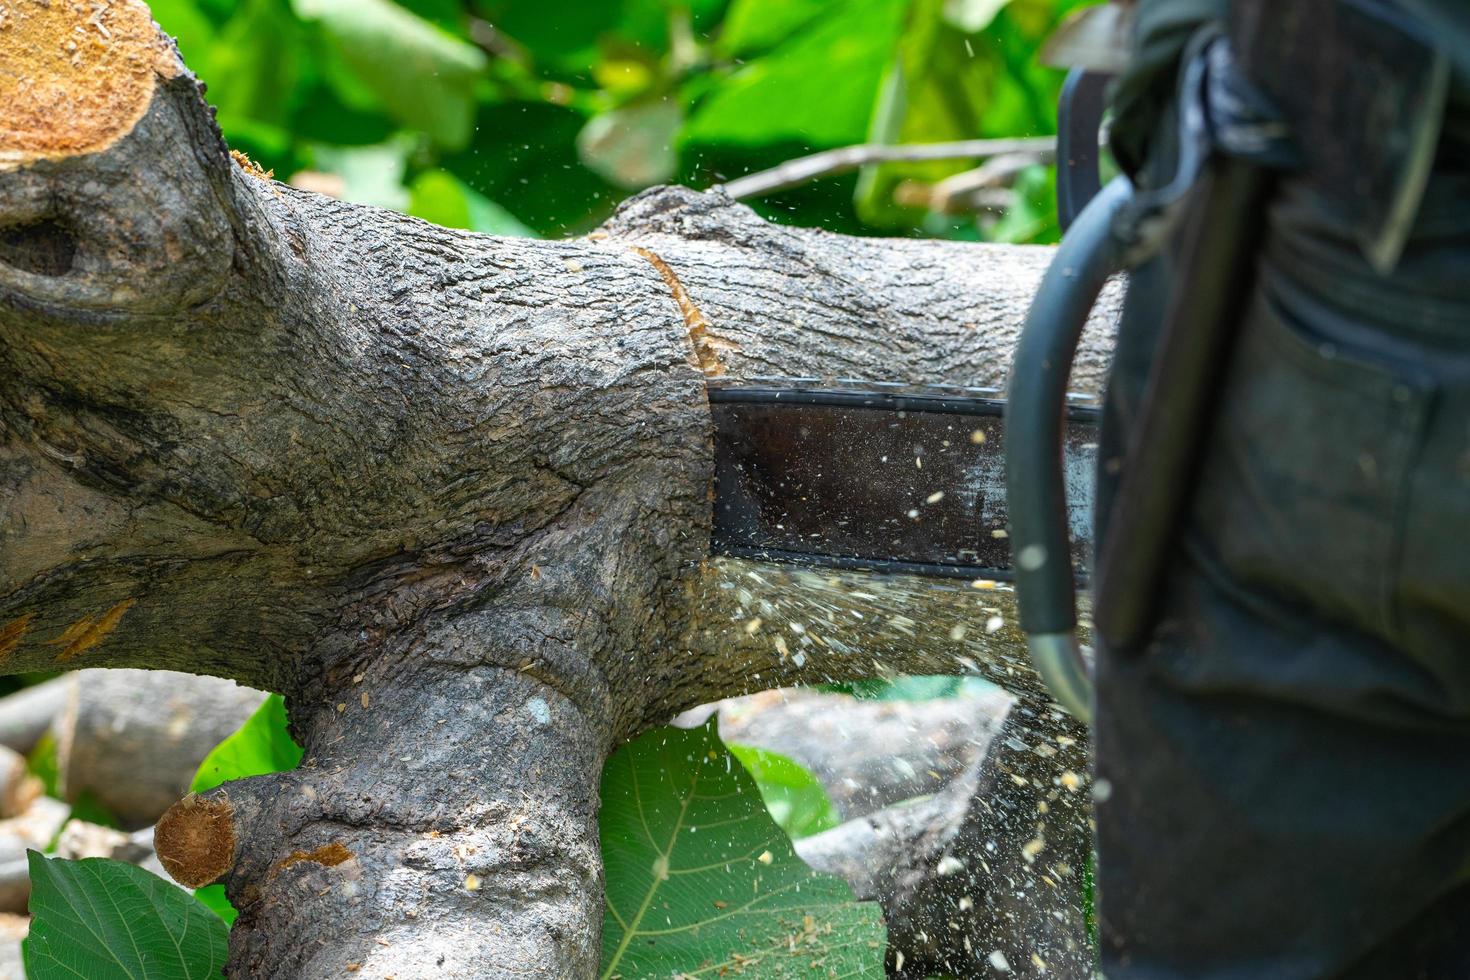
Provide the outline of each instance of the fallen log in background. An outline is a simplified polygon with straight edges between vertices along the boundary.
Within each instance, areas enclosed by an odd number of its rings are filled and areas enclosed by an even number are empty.
[[[73,802],[85,792],[129,829],[150,825],[186,792],[199,764],[217,744],[240,727],[264,700],[266,694],[223,679],[168,671],[96,669],[67,675],[67,697],[51,728],[56,739],[59,786],[64,798]]]
[[[0,980],[26,980],[24,970],[21,947],[22,941],[29,932],[29,917],[0,912]]]
[[[30,849],[43,850],[54,840],[63,827],[70,813],[70,807],[63,802],[47,797],[37,797],[23,814],[0,821],[0,869],[6,869],[0,875],[0,912],[17,914],[25,912],[30,890],[29,873],[24,871],[26,864],[26,851]]]
[[[0,699],[0,745],[23,755],[29,754],[43,736],[51,730],[54,719],[60,715],[69,698],[73,683],[69,675],[63,675],[20,690]]]
[[[202,759],[223,739],[238,729],[263,700],[266,694],[221,678],[176,672],[97,668],[69,673],[0,698],[0,818],[21,813],[39,784],[26,784],[24,753],[30,753],[44,734],[54,738],[59,789],[64,799],[73,802],[85,792],[128,827],[149,825],[185,792]]]

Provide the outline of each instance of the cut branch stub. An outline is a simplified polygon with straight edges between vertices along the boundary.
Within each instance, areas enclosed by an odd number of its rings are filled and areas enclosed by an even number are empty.
[[[171,41],[159,34],[145,5],[134,0],[97,4],[74,0],[32,1],[7,4],[1,33],[0,118],[0,282],[38,312],[71,319],[81,312],[108,319],[123,313],[167,313],[208,298],[222,286],[234,253],[228,197],[228,159],[194,80],[184,68]]]
[[[198,888],[215,883],[234,866],[237,841],[234,825],[234,809],[224,792],[212,797],[188,796],[165,812],[155,827],[155,849],[163,866],[176,881],[188,888]]]
[[[0,24],[0,61],[8,69],[0,77],[0,103],[9,106],[0,124],[0,167],[14,167],[41,159],[62,158],[102,151],[128,133],[149,108],[156,85],[185,71],[172,44],[157,32],[147,6],[134,0],[121,0],[101,5],[71,0],[48,2],[20,2],[7,5]]]

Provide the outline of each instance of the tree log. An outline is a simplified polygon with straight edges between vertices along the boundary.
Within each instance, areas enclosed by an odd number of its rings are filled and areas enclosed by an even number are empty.
[[[12,816],[29,802],[13,773],[24,774],[25,764],[15,753],[28,753],[47,731],[55,738],[61,795],[73,802],[85,791],[126,825],[149,825],[183,794],[205,755],[244,723],[266,695],[220,678],[168,671],[88,669],[55,678],[0,699],[0,776],[0,817]]]
[[[26,980],[25,976],[21,943],[28,934],[30,922],[28,917],[12,914],[0,913],[0,980]]]
[[[26,863],[26,851],[30,849],[43,850],[53,841],[67,820],[70,813],[70,806],[60,801],[44,796],[36,798],[26,811],[15,817],[0,821],[0,912],[7,913],[25,912],[30,891],[29,873]]]
[[[0,670],[120,666],[208,673],[286,694],[293,733],[307,753],[300,771],[231,784],[169,812],[158,828],[158,854],[170,868],[222,877],[241,914],[229,940],[232,976],[337,977],[351,961],[378,975],[593,976],[602,906],[594,812],[600,763],[617,743],[691,705],[784,683],[951,670],[966,663],[1016,689],[1036,690],[1013,628],[954,642],[951,625],[989,599],[1009,618],[1009,598],[904,581],[864,590],[861,576],[763,570],[709,557],[711,432],[706,383],[766,376],[1003,386],[1011,348],[1049,250],[851,238],[766,224],[725,196],[662,188],[629,200],[602,233],[574,242],[508,240],[459,232],[283,186],[232,162],[197,84],[137,0],[94,5],[58,0],[12,5],[0,48],[0,410]],[[807,655],[782,657],[767,636],[744,634],[741,592],[819,622]],[[1109,294],[1078,360],[1077,387],[1094,391],[1104,370],[1116,294]]]
[[[70,696],[71,682],[67,676],[61,676],[23,689],[0,699],[0,745],[27,756],[44,734],[50,731],[55,718],[62,713]]]
[[[26,758],[13,750],[0,746],[0,818],[11,818],[23,813],[43,790],[41,781],[30,774]]]
[[[59,788],[64,798],[74,803],[85,792],[131,829],[151,824],[186,792],[200,763],[217,744],[238,729],[264,700],[264,693],[221,679],[166,671],[90,669],[68,675],[68,700],[51,727],[56,739]]]

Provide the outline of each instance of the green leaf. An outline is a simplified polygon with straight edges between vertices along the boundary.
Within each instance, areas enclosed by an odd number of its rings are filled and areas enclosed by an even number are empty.
[[[226,895],[224,885],[216,884],[194,890],[194,897],[202,904],[221,919],[227,927],[232,926],[238,916],[238,912],[229,901]]]
[[[283,699],[273,694],[267,698],[242,727],[216,746],[201,763],[190,786],[190,792],[204,792],[231,780],[293,769],[298,765],[303,751],[291,738],[287,729],[287,719]]]
[[[841,821],[822,784],[808,769],[786,756],[756,747],[732,744],[727,746],[755,781],[769,814],[791,838],[796,839],[825,831],[838,825]]]
[[[906,0],[851,0],[766,54],[747,63],[716,88],[698,107],[684,133],[685,143],[730,144],[760,144],[789,141],[815,147],[836,146],[862,142],[868,130],[875,98],[903,26]]]
[[[623,747],[609,759],[603,774],[600,833],[607,883],[601,978],[714,977],[737,971],[760,977],[883,977],[886,933],[877,904],[857,902],[845,881],[813,871],[796,856],[790,841],[765,810],[756,783],[718,739],[714,719],[698,729],[660,728]]]
[[[722,27],[719,40],[720,50],[730,55],[747,56],[765,50],[783,41],[815,21],[832,7],[837,0],[733,0]]]
[[[414,14],[443,28],[451,33],[462,36],[465,32],[466,9],[467,5],[461,0],[396,0],[399,4]]]
[[[30,899],[31,925],[23,953],[28,980],[112,980],[117,977],[132,980],[189,980],[220,977],[226,956],[228,929],[218,917],[183,890],[149,872],[124,862],[95,858],[72,861],[46,858],[34,850],[27,852],[32,886]]]
[[[421,129],[441,145],[457,149],[469,142],[474,112],[474,86],[487,64],[487,57],[476,47],[388,0],[292,0],[294,10],[304,19],[319,22],[359,81],[374,93],[388,113],[406,125]]]
[[[596,60],[600,49],[610,45],[636,45],[654,54],[669,49],[670,22],[674,14],[688,15],[696,32],[709,31],[718,21],[726,0],[608,0],[557,0],[554,7],[518,0],[478,0],[476,6],[481,16],[528,50],[537,62],[580,75]]]
[[[642,5],[625,0],[561,0],[553,17],[544,6],[512,0],[492,0],[482,3],[483,15],[500,30],[528,48],[538,59],[560,64],[585,66],[595,57],[598,38],[614,32],[626,35],[627,31],[618,31],[619,25],[627,17],[627,8]]]
[[[944,142],[978,137],[983,112],[995,83],[995,52],[945,22],[941,0],[915,0],[906,30],[896,50],[870,130],[870,141],[884,143]],[[911,226],[923,213],[894,202],[894,190],[903,182],[913,180],[929,184],[975,165],[974,160],[955,160],[889,164],[864,167],[854,196],[858,212],[870,226],[892,228]]]
[[[350,146],[362,146],[382,143],[389,140],[397,125],[379,111],[374,100],[370,100],[370,108],[362,108],[347,101],[341,96],[340,86],[323,80],[308,92],[302,105],[291,121],[295,136],[301,140],[314,143]]]
[[[682,109],[677,102],[664,99],[633,105],[594,116],[583,128],[577,139],[579,155],[586,166],[612,183],[627,189],[639,189],[669,180],[676,170],[678,159],[674,146],[676,135],[683,121]]]
[[[914,0],[907,27],[895,53],[870,136],[874,141],[892,143],[939,142],[989,136],[1036,135],[1055,132],[1055,107],[1063,74],[1037,64],[1037,50],[1071,0]],[[949,220],[926,215],[924,209],[895,200],[897,188],[912,181],[925,186],[977,165],[974,160],[887,163],[864,168],[854,198],[857,211],[870,227],[900,230],[920,226],[942,233]],[[1022,239],[1045,238],[1052,219],[1028,215],[1014,223],[1016,228],[1031,229]]]
[[[534,232],[503,207],[476,192],[450,173],[440,168],[422,173],[411,183],[408,213],[446,227],[467,229],[488,234],[521,237],[537,237]]]

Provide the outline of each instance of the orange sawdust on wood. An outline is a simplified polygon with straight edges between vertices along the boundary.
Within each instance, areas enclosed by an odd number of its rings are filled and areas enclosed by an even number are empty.
[[[184,70],[175,49],[154,25],[150,11],[140,0],[8,0],[0,5],[0,111],[0,170],[40,159],[71,156],[100,151],[131,131],[149,108],[158,77],[172,78]]]
[[[650,263],[665,281],[682,315],[698,366],[707,377],[722,377],[727,372],[718,352],[724,350],[740,350],[738,345],[713,333],[710,322],[694,303],[687,290],[671,266],[655,253],[643,247],[633,246],[632,250]]]
[[[69,661],[98,644],[113,631],[126,613],[136,602],[130,597],[120,602],[95,619],[89,615],[74,623],[53,640],[48,641],[48,645],[64,647],[54,660],[59,663]]]
[[[315,863],[327,867],[334,867],[351,859],[355,855],[339,842],[333,842],[308,852],[299,850],[293,852],[277,864],[276,870],[282,870],[293,865],[305,862]]]
[[[261,180],[270,181],[274,175],[274,171],[264,169],[258,164],[241,151],[232,148],[229,152],[232,159],[247,175]]]
[[[9,657],[18,647],[25,635],[34,616],[32,613],[26,613],[8,623],[0,628],[0,662]]]

